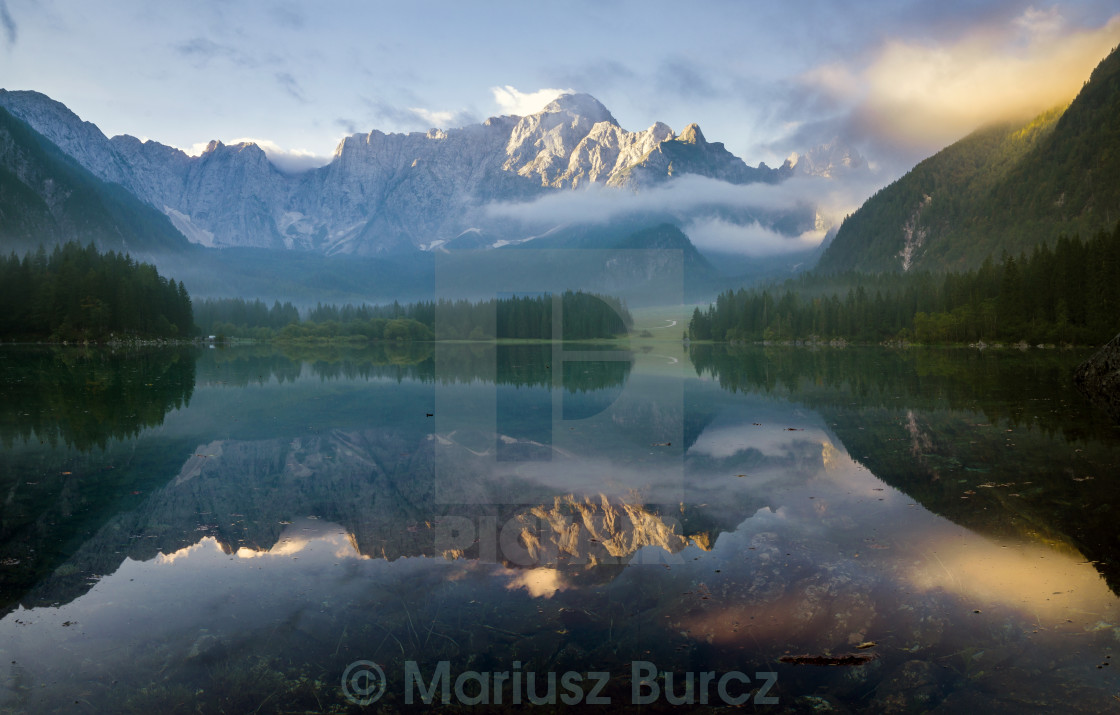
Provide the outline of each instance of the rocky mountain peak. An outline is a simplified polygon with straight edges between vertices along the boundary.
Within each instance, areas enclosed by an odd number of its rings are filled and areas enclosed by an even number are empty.
[[[220,159],[226,161],[234,157],[243,162],[247,162],[252,165],[258,165],[265,161],[273,168],[267,157],[266,153],[256,142],[244,141],[228,145],[219,140],[211,140],[207,145],[204,151],[200,154],[199,158],[207,161]]]
[[[39,92],[27,90],[14,90],[0,89],[0,103],[16,116],[20,116],[29,114],[40,115],[54,114],[58,120],[76,123],[82,123],[81,119],[65,105]]]
[[[230,147],[240,154],[246,154],[255,157],[258,155],[267,158],[267,155],[263,148],[254,142],[240,142]]]
[[[866,166],[866,162],[858,151],[837,137],[829,142],[812,148],[803,154],[793,153],[787,160],[796,171],[804,175],[819,176],[825,178],[831,178],[839,174],[861,169]]]
[[[33,91],[11,91],[0,89],[0,104],[16,117],[24,121],[99,178],[112,182],[123,183],[125,179],[125,171],[108,148],[108,140],[97,126],[85,121],[63,104],[41,93]]]
[[[707,143],[700,129],[699,125],[695,123],[690,123],[683,131],[677,140],[685,143],[702,145]]]

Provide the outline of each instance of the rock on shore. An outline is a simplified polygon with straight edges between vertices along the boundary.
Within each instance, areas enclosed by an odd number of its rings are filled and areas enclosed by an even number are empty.
[[[1105,406],[1114,417],[1120,420],[1120,334],[1077,368],[1074,377],[1075,383],[1081,391],[1095,401]]]

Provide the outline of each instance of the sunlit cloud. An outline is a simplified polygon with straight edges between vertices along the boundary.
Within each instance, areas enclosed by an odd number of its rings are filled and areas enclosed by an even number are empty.
[[[851,119],[867,136],[881,138],[900,146],[936,150],[984,125],[999,121],[1024,119],[1072,100],[1095,66],[1120,42],[1120,14],[1098,29],[1069,28],[1057,7],[1047,10],[1029,9],[1009,24],[975,30],[949,45],[897,40],[886,42],[865,65],[834,63],[819,66],[801,76],[804,85],[837,101],[856,97]]]
[[[523,588],[534,598],[551,598],[556,592],[568,589],[569,585],[565,582],[561,573],[555,569],[545,568],[538,568],[520,572],[510,571],[511,577],[506,586],[507,589],[512,590]]]
[[[472,113],[465,111],[431,110],[420,107],[410,107],[407,111],[426,124],[426,126],[444,129],[461,127],[474,122],[475,118]]]
[[[413,106],[406,106],[388,101],[382,98],[367,98],[362,101],[368,108],[376,123],[374,126],[382,130],[425,131],[431,128],[449,129],[462,127],[479,122],[477,116],[471,109],[446,110],[430,109],[419,104],[420,97],[408,97],[408,103]],[[345,128],[349,134],[368,131],[375,127],[359,126],[354,120],[342,118],[335,121],[336,124]]]
[[[548,104],[562,94],[575,93],[574,89],[554,89],[548,88],[529,93],[522,92],[510,85],[491,88],[495,103],[499,106],[502,114],[525,116],[539,112]]]
[[[682,229],[698,249],[752,256],[778,255],[812,248],[820,244],[827,232],[823,229],[806,231],[796,236],[788,236],[766,227],[756,221],[743,225],[717,218],[704,218],[688,222]]]
[[[1021,544],[1009,549],[986,538],[947,538],[924,540],[916,533],[914,541],[903,549],[914,552],[912,566],[904,572],[904,577],[914,589],[921,591],[941,590],[959,595],[975,607],[999,605],[1015,608],[1041,621],[1039,625],[1051,626],[1075,620],[1093,622],[1099,619],[1110,620],[1115,619],[1115,600],[1097,571],[1079,554],[1070,549],[1038,544]]]
[[[173,563],[177,560],[185,560],[195,554],[225,554],[222,550],[221,545],[214,537],[208,536],[193,544],[179,549],[170,553],[158,553],[153,562],[159,565],[168,565]]]
[[[1064,29],[1065,21],[1060,12],[1058,7],[1054,6],[1046,10],[1039,10],[1033,7],[1028,8],[1021,16],[1015,19],[1014,24],[1025,31],[1030,36],[1052,35]]]
[[[444,126],[453,120],[455,113],[448,111],[434,111],[421,108],[409,108],[409,110],[433,126]]]
[[[256,144],[263,150],[270,160],[278,169],[288,172],[296,172],[318,167],[329,163],[332,157],[328,156],[321,156],[305,149],[285,149],[271,140],[244,137],[231,140],[235,144],[245,142]]]

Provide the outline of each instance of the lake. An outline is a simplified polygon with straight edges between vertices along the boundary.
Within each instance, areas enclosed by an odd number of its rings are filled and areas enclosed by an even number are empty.
[[[534,706],[545,712],[573,706],[635,712],[745,708],[776,712],[1100,712],[1120,708],[1120,510],[1120,427],[1074,391],[1069,376],[1086,351],[822,349],[705,346],[651,340],[626,349],[604,344],[416,344],[355,349],[251,347],[122,351],[26,346],[0,349],[0,608],[0,710],[7,712],[402,712],[425,707],[482,712]]]

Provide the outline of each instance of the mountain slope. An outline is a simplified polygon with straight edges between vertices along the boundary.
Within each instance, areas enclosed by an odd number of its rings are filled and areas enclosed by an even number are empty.
[[[989,254],[997,258],[1004,249],[1013,255],[1064,234],[1089,234],[1120,220],[1120,80],[1120,52],[1114,50],[1097,68],[1068,109],[1055,108],[1024,124],[1007,124],[980,130],[925,160],[899,180],[877,193],[845,221],[818,264],[825,271],[861,270],[870,271],[923,269],[956,270],[977,267]]]
[[[1077,97],[1060,119],[1053,134],[1045,139],[1025,161],[1014,169],[993,195],[997,205],[1009,205],[1017,201],[1021,209],[1007,234],[1041,221],[1054,224],[1066,233],[1087,235],[1120,220],[1120,46],[1098,65]]]
[[[138,255],[188,248],[189,244],[166,217],[140,201],[120,186],[99,180],[26,124],[0,107],[0,242],[5,251],[28,249],[42,243],[55,243],[67,241],[92,242],[104,250],[126,251]]]

